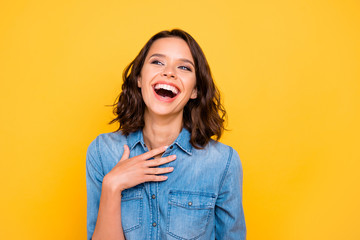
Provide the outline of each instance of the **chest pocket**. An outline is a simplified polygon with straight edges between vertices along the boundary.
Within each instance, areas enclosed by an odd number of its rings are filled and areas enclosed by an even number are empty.
[[[168,234],[178,239],[187,240],[193,240],[197,239],[204,234],[207,226],[215,205],[216,198],[216,194],[202,192],[180,191],[171,190],[169,193],[168,204],[167,227],[167,234]]]
[[[143,203],[143,201],[142,188],[138,187],[134,188],[132,188],[122,191],[121,208],[121,220],[124,233],[126,233],[134,230],[140,227],[142,223]]]

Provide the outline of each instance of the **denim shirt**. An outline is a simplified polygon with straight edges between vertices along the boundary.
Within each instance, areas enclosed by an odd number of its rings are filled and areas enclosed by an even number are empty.
[[[168,179],[162,182],[149,182],[143,183],[122,192],[121,207],[121,218],[123,231],[127,240],[166,239],[206,240],[219,239],[230,240],[234,239],[241,240],[246,239],[246,229],[242,201],[242,168],[239,156],[233,148],[219,142],[211,140],[204,149],[193,148],[189,141],[190,137],[189,131],[183,128],[176,140],[168,147],[163,156],[175,154],[177,157],[175,161],[159,166],[163,167],[174,167],[174,171],[166,174]],[[97,220],[103,178],[119,161],[123,153],[123,145],[127,144],[130,149],[130,157],[136,156],[145,153],[148,149],[144,142],[142,131],[140,130],[125,137],[121,132],[100,134],[88,147],[86,161],[87,207],[87,239],[91,239]]]

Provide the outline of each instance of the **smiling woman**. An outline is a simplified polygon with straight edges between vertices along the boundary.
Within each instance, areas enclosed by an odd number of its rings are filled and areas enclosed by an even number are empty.
[[[190,63],[192,63],[193,59],[189,48],[184,40],[171,37],[173,38],[162,38],[155,41],[151,47],[148,54],[146,54],[151,56],[146,58],[139,77],[138,78],[138,87],[141,88],[142,97],[147,107],[145,109],[145,118],[149,115],[155,114],[171,116],[177,119],[182,119],[182,112],[189,99],[196,99],[197,95],[195,70]]]
[[[246,232],[242,200],[242,168],[238,154],[234,149],[217,141],[221,137],[225,113],[220,101],[220,95],[214,84],[208,64],[200,47],[188,33],[179,29],[157,33],[147,42],[138,55],[124,71],[122,91],[114,105],[115,119],[109,123],[119,122],[119,127],[116,132],[100,134],[90,145],[87,152],[86,170],[87,194],[88,198],[87,217],[88,239],[233,239],[246,239]]]

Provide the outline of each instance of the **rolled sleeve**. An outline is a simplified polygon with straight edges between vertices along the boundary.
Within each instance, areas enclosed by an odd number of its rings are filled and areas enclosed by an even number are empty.
[[[97,219],[101,193],[103,177],[104,177],[103,170],[99,153],[99,139],[98,137],[92,142],[91,142],[87,150],[86,159],[86,176],[87,198],[87,239],[90,240],[94,231]]]
[[[242,188],[243,172],[241,162],[238,153],[234,149],[230,147],[230,151],[227,166],[220,187],[219,195],[217,200],[215,209],[216,239],[218,240],[223,239],[230,240],[234,239],[239,240],[246,240],[246,228],[243,208],[242,201]]]

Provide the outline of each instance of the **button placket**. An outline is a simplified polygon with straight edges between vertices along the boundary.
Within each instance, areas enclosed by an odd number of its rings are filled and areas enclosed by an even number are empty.
[[[151,214],[151,220],[150,225],[151,223],[152,229],[150,235],[151,235],[151,239],[157,239],[158,233],[158,227],[157,227],[159,222],[158,209],[159,208],[157,199],[158,189],[158,183],[156,182],[150,182],[149,185],[149,196],[151,203],[151,210],[150,208]]]

